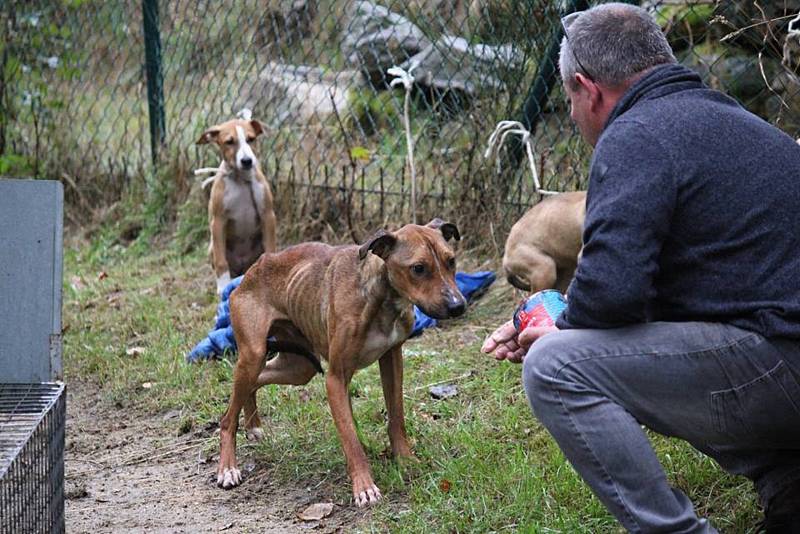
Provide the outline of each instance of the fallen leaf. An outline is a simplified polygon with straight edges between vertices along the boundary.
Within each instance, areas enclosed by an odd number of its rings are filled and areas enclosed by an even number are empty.
[[[297,514],[298,518],[305,521],[312,521],[319,520],[330,515],[333,510],[333,503],[330,502],[326,503],[316,503],[309,506],[301,512]]]
[[[137,357],[145,353],[145,348],[140,346],[135,346],[127,349],[126,350],[126,355],[129,356],[133,357]]]
[[[439,486],[440,490],[444,493],[449,493],[449,492],[451,488],[451,483],[450,481],[446,479],[442,479],[440,482]]]
[[[154,383],[148,382],[146,382],[142,384],[142,388],[147,389],[148,389],[152,388],[153,384]]]
[[[352,159],[356,160],[369,161],[371,157],[370,151],[366,148],[362,146],[356,146],[351,148],[350,153]]]
[[[103,280],[107,278],[108,276],[108,275],[105,271],[101,271],[98,275],[98,280]]]

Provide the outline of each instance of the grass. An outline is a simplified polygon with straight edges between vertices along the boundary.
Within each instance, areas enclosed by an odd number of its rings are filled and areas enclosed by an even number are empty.
[[[377,365],[356,374],[351,390],[359,434],[386,500],[353,527],[364,532],[620,532],[620,528],[566,462],[554,442],[531,415],[521,387],[519,366],[497,362],[479,353],[480,342],[490,328],[510,316],[516,297],[504,282],[499,282],[472,306],[465,317],[429,331],[406,344],[405,387],[407,424],[419,463],[398,464],[389,457],[384,408]],[[216,304],[212,277],[201,247],[186,255],[178,245],[116,244],[111,231],[99,232],[91,243],[69,241],[66,250],[64,300],[64,362],[67,383],[86,382],[101,386],[102,402],[152,417],[178,408],[183,415],[173,422],[176,433],[214,426],[225,409],[231,386],[232,364],[226,361],[196,365],[184,364],[184,355],[211,327]],[[290,486],[326,484],[336,502],[346,506],[351,499],[344,461],[325,398],[324,381],[317,378],[304,387],[266,387],[259,391],[259,409],[267,430],[265,440],[257,446],[238,439],[246,460],[268,470],[273,479]],[[748,481],[725,474],[712,462],[682,442],[653,435],[654,446],[672,482],[688,494],[700,513],[709,515],[722,532],[752,532],[760,516]],[[458,395],[442,401],[430,398],[428,385],[449,380],[458,387]],[[466,271],[493,267],[492,258],[481,264],[466,252],[461,263]],[[141,346],[144,352],[130,356],[126,350]]]

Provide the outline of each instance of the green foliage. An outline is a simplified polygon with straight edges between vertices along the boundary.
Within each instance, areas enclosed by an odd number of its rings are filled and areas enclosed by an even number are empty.
[[[44,131],[55,126],[54,115],[64,108],[64,95],[52,90],[54,80],[73,80],[78,74],[75,64],[79,55],[72,43],[73,37],[70,27],[54,23],[62,13],[59,4],[41,5],[15,2],[15,16],[10,18],[5,10],[0,11],[0,24],[6,32],[6,39],[0,42],[0,56],[3,62],[0,71],[0,83],[8,92],[0,103],[0,138],[5,140],[25,129],[30,130],[29,140],[28,146],[22,147],[22,153],[10,154],[11,145],[0,146],[0,157],[14,157],[24,158],[29,162],[22,167],[29,174],[34,174],[40,169],[41,147]],[[12,162],[18,169],[22,160],[17,159]],[[66,2],[65,7],[73,7],[71,2]]]
[[[33,174],[34,165],[30,158],[22,155],[14,154],[2,154],[0,157],[0,176],[10,176],[21,177]]]
[[[208,244],[209,234],[207,212],[207,196],[198,186],[192,189],[191,193],[178,209],[174,243],[178,250],[187,253]]]
[[[348,96],[348,114],[345,121],[346,126],[352,129],[356,129],[365,135],[370,136],[380,131],[403,126],[401,115],[403,93],[399,90],[395,92],[389,91],[375,92],[369,89],[358,89],[349,91]]]
[[[689,5],[671,4],[660,5],[655,13],[655,17],[656,21],[660,26],[665,27],[672,24],[679,23],[687,24],[693,27],[698,27],[707,23],[714,15],[714,4],[697,3]]]

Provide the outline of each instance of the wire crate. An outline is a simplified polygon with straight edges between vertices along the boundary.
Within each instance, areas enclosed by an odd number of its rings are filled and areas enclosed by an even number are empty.
[[[65,386],[60,383],[37,383],[33,384],[0,384],[0,533],[56,533],[65,531],[64,500],[64,454],[66,411]]]

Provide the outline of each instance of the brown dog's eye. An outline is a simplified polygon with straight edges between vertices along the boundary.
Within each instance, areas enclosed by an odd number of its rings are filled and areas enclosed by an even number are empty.
[[[234,139],[229,139],[225,141],[226,146],[227,145],[232,145],[236,142],[235,141]]]
[[[454,257],[450,257],[446,262],[448,269],[453,270],[455,269],[456,265],[456,261]]]
[[[247,137],[246,141],[249,145],[250,144],[255,140],[255,137]]]
[[[414,264],[411,268],[412,272],[416,275],[421,275],[425,273],[426,269],[425,265],[421,263],[416,263],[418,264]]]

